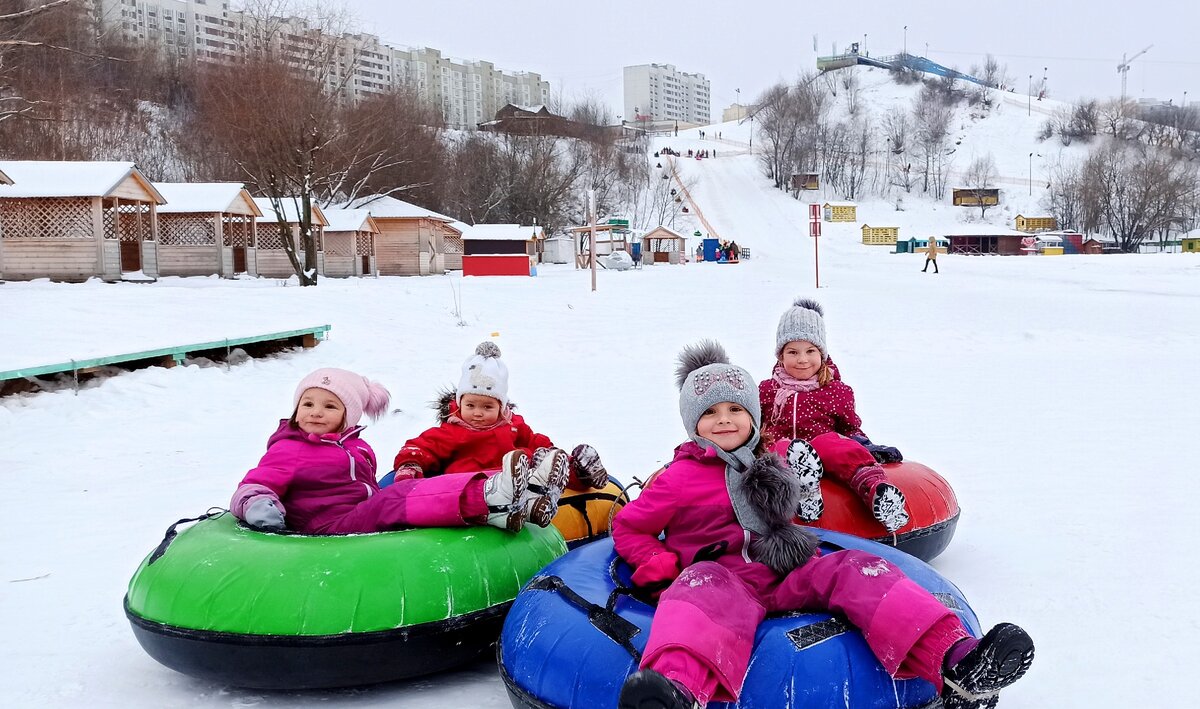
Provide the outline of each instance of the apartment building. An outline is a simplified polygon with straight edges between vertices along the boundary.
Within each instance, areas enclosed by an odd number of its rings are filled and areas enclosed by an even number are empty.
[[[710,83],[703,75],[677,71],[675,66],[668,64],[648,64],[624,67],[624,116],[627,121],[677,121],[700,125],[711,124]]]
[[[302,58],[317,53],[334,58],[324,79],[330,89],[339,89],[344,98],[352,101],[406,87],[414,89],[419,97],[439,107],[448,127],[466,129],[493,118],[505,104],[534,105],[549,102],[551,86],[536,73],[502,71],[490,62],[453,59],[435,49],[395,47],[382,42],[378,36],[366,33],[345,33],[333,38],[310,26],[302,19],[285,17],[259,19],[231,9],[227,0],[88,0],[97,23],[104,31],[118,33],[129,43],[158,46],[169,56],[200,61],[228,61],[267,42],[272,49],[303,64]]]

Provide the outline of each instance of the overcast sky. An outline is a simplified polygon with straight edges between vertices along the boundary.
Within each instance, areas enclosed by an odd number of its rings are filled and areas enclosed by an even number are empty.
[[[899,53],[906,43],[910,54],[927,54],[934,61],[966,71],[990,52],[1006,66],[1020,93],[1026,90],[1031,73],[1036,84],[1046,74],[1050,96],[1063,99],[1119,96],[1121,83],[1116,68],[1123,54],[1133,55],[1149,45],[1154,47],[1134,61],[1128,75],[1128,96],[1164,99],[1200,101],[1200,5],[1189,0],[1121,2],[1110,0],[1074,0],[949,2],[769,0],[690,1],[460,0],[456,2],[391,0],[344,0],[363,29],[394,45],[433,47],[454,58],[489,60],[505,71],[537,71],[567,100],[593,95],[610,105],[616,118],[622,111],[622,66],[669,62],[680,70],[704,74],[711,83],[714,118],[739,95],[747,102],[773,83],[815,69],[815,58],[863,41],[871,56]]]

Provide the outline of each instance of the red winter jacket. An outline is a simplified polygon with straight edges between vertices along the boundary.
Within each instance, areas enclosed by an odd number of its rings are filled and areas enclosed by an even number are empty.
[[[476,430],[460,423],[446,421],[407,441],[395,457],[393,470],[406,463],[417,463],[426,477],[447,473],[471,473],[499,469],[503,456],[514,449],[523,449],[530,457],[537,448],[554,446],[549,438],[532,430],[519,415],[513,413],[511,422],[485,430]],[[457,407],[452,404],[449,413],[457,415]]]
[[[861,430],[861,420],[856,412],[853,390],[841,381],[840,374],[832,360],[828,360],[833,377],[830,382],[811,392],[796,392],[785,400],[779,412],[775,414],[775,397],[779,387],[772,377],[765,378],[758,387],[763,421],[763,437],[769,445],[781,439],[802,439],[808,441],[820,434],[834,432],[847,436],[864,435]],[[773,373],[783,367],[777,362]]]

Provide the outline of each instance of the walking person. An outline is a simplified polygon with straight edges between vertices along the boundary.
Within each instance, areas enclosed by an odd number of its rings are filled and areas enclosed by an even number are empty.
[[[927,256],[922,272],[926,272],[931,263],[935,270],[935,274],[939,273],[937,262],[938,249],[936,237],[931,236],[928,241]]]

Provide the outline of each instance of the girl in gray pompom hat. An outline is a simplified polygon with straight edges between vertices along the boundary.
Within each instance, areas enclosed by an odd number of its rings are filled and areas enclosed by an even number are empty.
[[[714,701],[736,702],[746,676],[757,627],[767,612],[803,610],[818,612],[836,610],[858,629],[884,668],[896,678],[922,677],[941,689],[946,708],[975,709],[993,705],[996,692],[1020,678],[1033,660],[1033,643],[1015,624],[1000,624],[980,640],[971,637],[956,614],[888,561],[860,550],[841,550],[822,555],[815,534],[792,519],[801,494],[798,477],[778,455],[764,451],[759,434],[761,419],[755,381],[746,370],[730,363],[721,345],[707,341],[683,350],[677,372],[680,415],[690,440],[677,448],[672,462],[614,519],[612,535],[617,553],[633,567],[633,584],[661,593],[638,671],[627,678],[620,693],[619,709],[693,709]]]
[[[873,444],[861,430],[861,420],[856,411],[854,393],[844,382],[828,353],[823,309],[815,300],[799,298],[782,314],[777,330],[775,347],[776,361],[770,378],[759,386],[760,405],[764,414],[764,436],[775,451],[787,458],[804,477],[802,498],[799,513],[804,521],[814,521],[820,518],[824,507],[819,484],[822,475],[827,474],[855,492],[888,533],[894,533],[910,521],[904,495],[888,478],[880,463],[899,462],[903,459],[897,448]],[[809,450],[815,450],[820,459],[815,464],[806,458]],[[794,441],[806,442],[811,445],[795,446]]]

